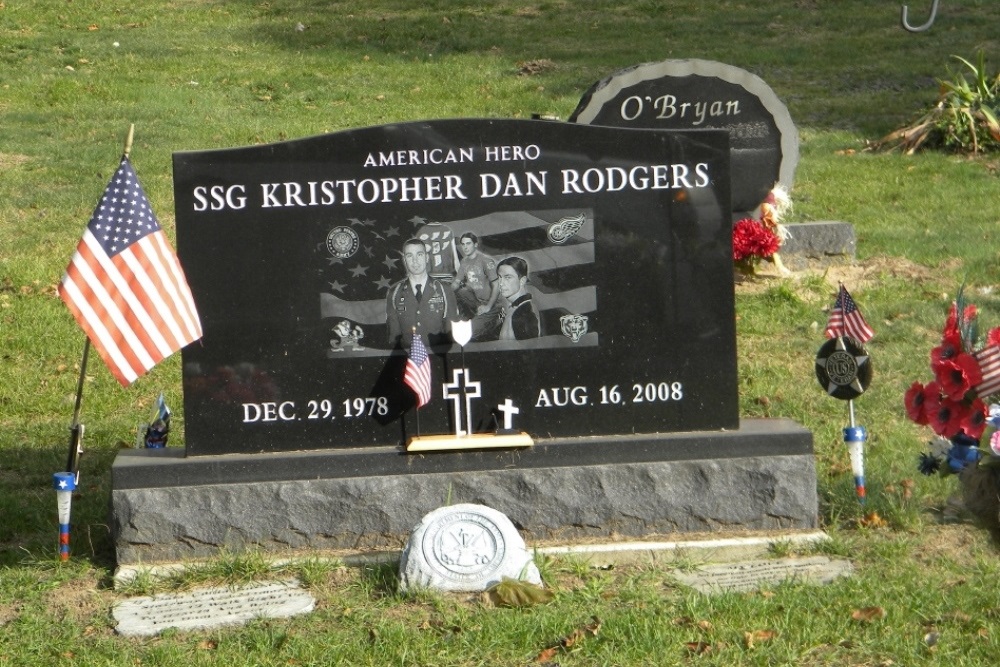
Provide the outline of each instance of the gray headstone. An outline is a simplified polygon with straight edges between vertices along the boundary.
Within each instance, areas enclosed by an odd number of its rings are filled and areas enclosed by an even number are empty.
[[[523,540],[509,519],[501,512],[485,506],[473,504],[460,504],[437,509],[427,514],[414,529],[401,556],[400,567],[400,590],[429,589],[457,592],[472,592],[483,591],[507,578],[522,580],[541,585],[540,575]]]
[[[226,625],[240,624],[256,618],[282,618],[313,611],[316,599],[293,582],[268,582],[245,587],[203,589],[191,592],[131,598],[116,605],[112,612],[118,624],[115,631],[124,636],[153,636],[169,628],[184,630],[208,629]]]
[[[684,59],[642,64],[620,70],[595,84],[586,92],[569,120],[581,124],[647,129],[693,130],[722,129],[729,131],[732,166],[731,184],[733,211],[742,212],[754,210],[777,182],[790,191],[798,158],[799,135],[785,106],[765,82],[750,72],[724,63],[695,59]]]
[[[853,568],[850,562],[845,560],[834,560],[824,557],[812,557],[746,561],[705,566],[694,572],[681,572],[674,575],[679,582],[704,593],[739,592],[755,590],[763,586],[776,584],[788,580],[793,580],[821,584],[828,583],[839,577],[849,575]]]

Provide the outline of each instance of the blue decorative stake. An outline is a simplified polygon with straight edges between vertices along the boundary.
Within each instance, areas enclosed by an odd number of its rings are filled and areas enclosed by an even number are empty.
[[[866,429],[862,426],[848,426],[843,431],[845,444],[847,445],[850,457],[852,470],[854,477],[857,495],[860,503],[864,503],[866,498],[864,467],[864,446],[867,436]]]
[[[57,502],[59,521],[59,548],[60,560],[65,561],[69,560],[70,550],[69,542],[70,532],[70,524],[72,493],[76,488],[76,475],[69,472],[60,472],[53,475],[53,485],[57,495]]]

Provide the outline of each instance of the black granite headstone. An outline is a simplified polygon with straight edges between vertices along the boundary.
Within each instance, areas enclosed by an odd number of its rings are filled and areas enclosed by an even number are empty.
[[[739,427],[731,257],[729,137],[724,131],[682,132],[621,129],[542,121],[440,120],[367,128],[258,147],[174,154],[174,172],[178,251],[201,316],[205,336],[182,353],[187,455],[203,455],[401,444],[410,436],[454,433],[457,427],[455,405],[467,397],[474,432],[493,431],[509,419],[514,428],[542,438],[730,429]],[[469,231],[478,237],[478,251],[495,262],[505,319],[480,339],[459,347],[444,320],[459,320],[453,279],[462,264],[461,239]],[[429,349],[431,401],[418,411],[414,392],[402,382],[414,326]],[[421,238],[429,280],[418,304],[407,277],[407,239]],[[536,320],[514,314],[520,285],[531,295]]]
[[[723,63],[693,59],[689,60],[671,60],[634,66],[619,71],[592,86],[583,96],[570,121],[584,124],[620,127],[684,130],[721,129],[729,132],[731,142],[732,194],[733,211],[742,213],[755,210],[777,182],[790,190],[798,157],[798,134],[785,106],[763,80],[749,72]]]

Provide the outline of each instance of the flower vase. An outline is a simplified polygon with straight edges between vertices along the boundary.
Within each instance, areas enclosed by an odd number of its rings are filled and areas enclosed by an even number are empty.
[[[737,273],[741,276],[754,276],[756,273],[756,268],[757,262],[755,257],[747,257],[742,259],[734,261],[734,267]]]
[[[1000,529],[1000,468],[987,465],[968,465],[959,474],[960,485],[965,508],[989,529],[994,530]]]

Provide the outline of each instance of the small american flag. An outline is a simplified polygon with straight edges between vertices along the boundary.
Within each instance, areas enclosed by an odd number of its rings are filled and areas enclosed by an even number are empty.
[[[825,333],[827,339],[841,336],[849,336],[864,344],[874,336],[874,332],[868,324],[845,287],[841,283],[837,299],[830,313]]]
[[[989,396],[1000,391],[1000,347],[994,345],[983,349],[973,354],[979,364],[983,379],[981,383],[974,388],[980,398],[985,399]]]
[[[202,336],[200,319],[182,269],[126,156],[110,181],[88,224],[58,289],[59,294],[117,380],[126,387],[163,359]]]
[[[417,408],[421,407],[428,403],[431,397],[431,376],[430,361],[421,337],[414,332],[411,346],[404,374],[404,382],[413,390],[417,397]]]

